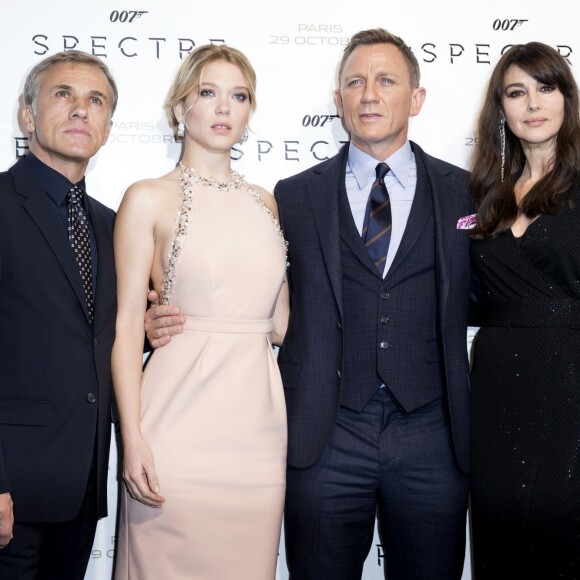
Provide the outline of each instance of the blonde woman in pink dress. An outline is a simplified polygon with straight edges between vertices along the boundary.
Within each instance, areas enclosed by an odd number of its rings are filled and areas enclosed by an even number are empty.
[[[120,413],[124,452],[123,477],[127,488],[122,497],[115,576],[116,580],[272,580],[275,576],[285,489],[286,441],[286,414],[281,381],[271,346],[282,340],[287,322],[286,245],[278,223],[274,197],[259,187],[248,183],[230,167],[231,147],[244,137],[249,117],[255,106],[255,73],[245,56],[229,46],[200,46],[183,61],[165,104],[172,124],[183,141],[183,157],[178,167],[163,177],[138,182],[129,188],[120,206],[115,229],[115,253],[118,275],[118,316],[113,358],[114,385]],[[186,317],[184,332],[153,354],[142,374],[143,316],[149,284],[160,294],[163,304],[175,304]]]

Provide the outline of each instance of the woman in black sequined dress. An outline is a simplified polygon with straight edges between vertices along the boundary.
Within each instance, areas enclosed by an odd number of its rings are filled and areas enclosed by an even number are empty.
[[[472,375],[472,478],[471,495],[474,580],[580,579],[580,128],[578,88],[567,61],[549,46],[535,42],[510,48],[493,71],[478,125],[480,144],[474,158],[471,188],[478,212],[471,252],[473,265],[480,278],[486,299],[485,319],[475,341]]]

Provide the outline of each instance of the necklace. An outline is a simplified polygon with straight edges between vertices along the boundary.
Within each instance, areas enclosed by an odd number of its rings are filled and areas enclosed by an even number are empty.
[[[230,179],[223,183],[213,178],[203,178],[195,168],[185,167],[180,161],[180,186],[182,194],[182,202],[178,211],[176,232],[168,257],[168,265],[165,270],[163,279],[161,304],[169,304],[170,298],[174,291],[177,260],[181,252],[183,240],[188,230],[192,208],[192,186],[199,184],[220,191],[230,191],[244,189],[251,195],[254,200],[269,217],[280,239],[286,267],[290,266],[287,260],[288,250],[288,243],[285,239],[279,221],[265,203],[259,192],[248,185],[243,176],[232,170]]]
[[[223,182],[221,182],[214,178],[208,178],[202,177],[196,169],[192,167],[185,167],[181,161],[178,166],[181,168],[180,181],[187,181],[191,184],[196,184],[220,191],[230,191],[239,189],[246,184],[242,176],[232,169],[230,179]]]

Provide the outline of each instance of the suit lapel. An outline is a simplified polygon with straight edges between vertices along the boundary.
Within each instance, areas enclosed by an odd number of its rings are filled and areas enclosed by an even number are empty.
[[[417,169],[417,184],[410,212],[402,239],[392,264],[387,273],[387,278],[392,276],[398,267],[402,264],[409,253],[418,240],[430,216],[432,210],[431,195],[427,174],[421,159],[415,154]]]
[[[346,161],[348,154],[348,147],[346,144],[339,153],[325,164],[314,169],[314,178],[307,183],[307,192],[313,216],[316,224],[320,246],[330,281],[341,316],[343,312],[342,301],[342,272],[340,252],[340,224],[338,202],[339,187],[344,187]]]
[[[365,267],[375,275],[382,279],[382,277],[372,260],[369,253],[364,244],[355,224],[348,198],[344,181],[339,186],[339,223],[341,239],[347,244],[353,254],[361,263]]]
[[[426,178],[426,182],[431,192],[435,229],[435,262],[438,287],[440,293],[438,301],[440,320],[444,321],[448,294],[450,275],[449,271],[450,263],[450,254],[454,235],[456,235],[456,227],[457,214],[461,215],[461,209],[457,207],[457,196],[455,191],[448,191],[455,183],[447,177],[450,170],[445,173],[434,167],[429,157],[416,144],[412,144],[419,170],[420,166]]]
[[[23,207],[41,232],[61,266],[66,277],[71,285],[82,308],[88,323],[89,319],[85,295],[75,258],[67,239],[66,233],[51,202],[39,183],[33,175],[31,170],[26,166],[26,161],[23,159],[10,169],[14,179],[16,190],[19,194],[27,198],[23,203]]]

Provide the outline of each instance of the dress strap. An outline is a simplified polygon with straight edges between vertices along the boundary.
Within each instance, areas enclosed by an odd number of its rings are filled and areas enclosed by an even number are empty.
[[[177,214],[178,220],[175,237],[171,245],[170,252],[168,256],[168,265],[164,273],[163,282],[161,290],[161,304],[165,305],[169,304],[170,298],[174,291],[176,268],[178,258],[182,248],[182,243],[188,229],[192,204],[192,194],[191,185],[184,167],[181,165],[180,180],[180,184],[182,196],[182,201]]]

